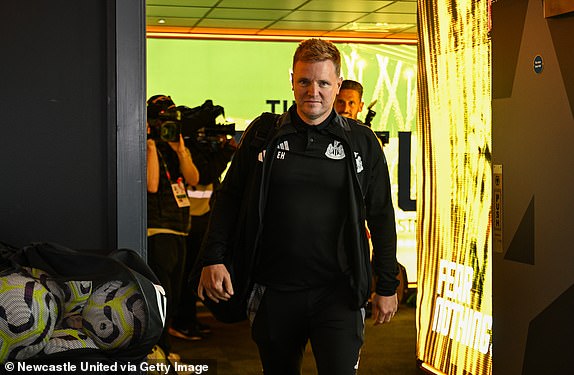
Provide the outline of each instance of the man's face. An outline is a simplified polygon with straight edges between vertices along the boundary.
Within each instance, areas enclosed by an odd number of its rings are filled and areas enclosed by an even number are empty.
[[[294,67],[292,78],[292,86],[299,116],[307,123],[311,125],[317,125],[327,119],[333,108],[333,103],[341,85],[342,79],[337,76],[335,66],[333,62],[329,60],[318,62],[307,62],[297,61]]]
[[[357,119],[358,112],[362,111],[363,105],[364,103],[362,102],[358,92],[352,89],[344,89],[339,92],[336,98],[335,103],[335,110],[338,114],[348,118]]]

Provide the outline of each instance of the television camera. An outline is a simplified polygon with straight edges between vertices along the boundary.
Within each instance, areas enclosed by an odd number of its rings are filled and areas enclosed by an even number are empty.
[[[377,101],[377,99],[375,99],[368,107],[368,112],[365,118],[364,124],[370,127],[371,127],[373,118],[376,114],[376,112],[372,109],[376,103]]]
[[[183,105],[168,109],[158,114],[158,120],[155,125],[151,126],[150,135],[151,138],[167,142],[178,142],[180,133],[187,145],[189,143],[194,143],[212,147],[220,146],[221,142],[225,142],[227,135],[231,136],[235,135],[235,123],[217,123],[216,119],[220,116],[224,117],[224,107],[217,105],[213,105],[212,100],[207,100],[200,106],[192,108]]]
[[[373,118],[376,114],[376,113],[373,109],[373,108],[377,101],[377,99],[376,99],[367,107],[368,111],[368,112],[365,118],[364,124],[370,127],[371,127]],[[375,131],[376,136],[378,137],[381,142],[383,146],[389,143],[389,138],[390,132],[388,131]]]

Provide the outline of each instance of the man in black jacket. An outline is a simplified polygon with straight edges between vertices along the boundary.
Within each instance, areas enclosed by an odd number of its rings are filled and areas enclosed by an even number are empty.
[[[319,374],[353,374],[357,370],[364,329],[364,306],[369,297],[373,269],[376,282],[373,310],[375,325],[390,321],[397,309],[396,231],[386,159],[374,132],[354,120],[341,117],[332,108],[340,86],[340,53],[332,43],[318,39],[309,39],[299,45],[293,59],[292,89],[297,103],[270,125],[263,115],[254,121],[247,130],[216,198],[200,262],[203,267],[198,288],[199,297],[224,304],[238,297],[243,290],[235,294],[231,275],[227,266],[231,253],[235,264],[234,277],[247,274],[252,286],[248,309],[252,327],[252,336],[258,347],[265,374],[299,374],[305,345],[310,340]],[[371,231],[373,255],[371,266],[365,220]],[[263,147],[258,146],[263,138]]]

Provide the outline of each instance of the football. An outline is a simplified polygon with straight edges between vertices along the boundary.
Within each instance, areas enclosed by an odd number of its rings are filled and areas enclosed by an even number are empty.
[[[22,267],[23,275],[32,277],[38,281],[52,293],[55,299],[56,304],[58,307],[58,321],[65,319],[69,316],[80,313],[92,291],[92,281],[63,281],[57,280],[42,270],[29,267]]]
[[[44,271],[40,269],[28,267],[22,267],[21,273],[23,276],[30,277],[34,279],[43,285],[53,296],[56,305],[58,310],[57,318],[57,322],[60,320],[64,311],[64,286],[62,282],[55,280],[48,274]]]
[[[63,289],[64,296],[63,307],[64,310],[63,315],[66,316],[75,314],[80,313],[82,309],[86,303],[91,294],[92,290],[92,281],[68,281],[64,282]]]
[[[9,360],[19,360],[29,358],[39,353],[46,345],[54,329],[58,312],[54,297],[42,284],[32,278],[17,273],[14,273],[0,277],[0,363]]]
[[[93,290],[82,311],[82,324],[88,336],[92,338],[98,347],[104,350],[112,350],[126,347],[142,338],[146,320],[145,302],[135,283],[116,280],[102,284]]]
[[[84,331],[77,329],[55,329],[47,344],[43,349],[44,354],[53,354],[69,350],[89,348],[98,349],[98,347],[94,342]]]

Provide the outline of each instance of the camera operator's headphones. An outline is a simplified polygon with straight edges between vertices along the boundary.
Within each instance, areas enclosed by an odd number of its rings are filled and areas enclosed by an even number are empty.
[[[154,95],[147,100],[147,119],[158,119],[160,114],[171,108],[175,107],[175,103],[173,101],[170,96],[162,95]]]

